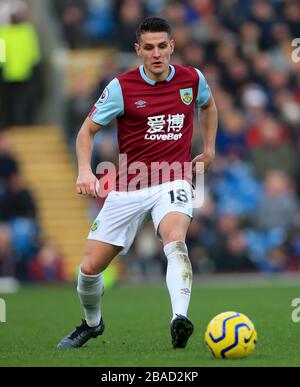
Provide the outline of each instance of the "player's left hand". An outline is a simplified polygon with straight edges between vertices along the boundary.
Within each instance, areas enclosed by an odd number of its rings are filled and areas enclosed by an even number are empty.
[[[199,162],[203,163],[203,168],[199,168],[205,173],[207,172],[214,159],[215,155],[215,153],[213,152],[204,152],[199,155],[195,157],[192,161],[192,169],[193,173],[196,173],[196,163]],[[199,171],[198,169],[197,173]]]

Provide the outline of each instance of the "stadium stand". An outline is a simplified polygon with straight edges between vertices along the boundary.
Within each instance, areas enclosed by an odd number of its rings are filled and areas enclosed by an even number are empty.
[[[76,181],[76,170],[67,145],[61,132],[55,127],[36,127],[20,127],[11,129],[14,153],[20,162],[21,170],[25,180],[35,194],[37,205],[39,209],[39,224],[43,231],[43,238],[50,243],[55,244],[65,259],[66,276],[70,279],[74,277],[76,273],[75,269],[81,260],[78,251],[84,251],[84,236],[89,227],[86,200],[79,200],[74,189],[74,181]]]

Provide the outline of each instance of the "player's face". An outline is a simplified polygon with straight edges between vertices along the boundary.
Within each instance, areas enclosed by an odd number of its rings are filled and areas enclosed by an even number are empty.
[[[141,35],[139,43],[135,44],[135,48],[138,56],[142,59],[144,67],[146,74],[150,79],[157,80],[162,80],[166,79],[169,73],[169,65],[172,52],[173,53],[175,44],[173,39],[170,39],[168,33],[164,32],[146,32]]]

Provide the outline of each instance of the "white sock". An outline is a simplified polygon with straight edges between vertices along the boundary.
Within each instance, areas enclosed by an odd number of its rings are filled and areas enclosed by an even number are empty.
[[[192,269],[188,254],[187,245],[182,241],[175,241],[164,246],[164,251],[168,260],[166,280],[171,300],[173,316],[172,320],[179,314],[186,317],[190,300],[192,283]]]
[[[81,272],[80,268],[78,276],[78,283],[77,290],[80,301],[84,309],[85,317],[87,323],[90,327],[94,327],[99,325],[101,319],[100,300],[104,292],[104,286],[101,272],[99,275],[87,275]]]

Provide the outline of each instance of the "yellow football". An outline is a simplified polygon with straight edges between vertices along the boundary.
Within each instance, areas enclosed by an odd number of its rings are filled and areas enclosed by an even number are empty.
[[[205,343],[210,350],[214,357],[221,359],[235,359],[249,356],[255,349],[257,342],[257,333],[251,320],[245,315],[241,313],[230,311],[218,314],[210,321],[206,329],[205,336]]]

